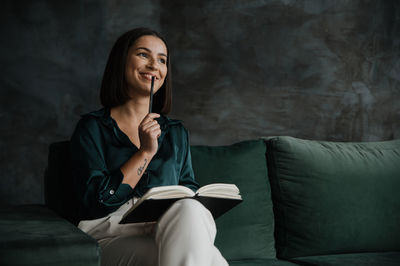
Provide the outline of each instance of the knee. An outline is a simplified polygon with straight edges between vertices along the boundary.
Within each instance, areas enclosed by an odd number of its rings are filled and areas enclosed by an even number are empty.
[[[216,234],[216,227],[215,222],[210,212],[199,202],[193,199],[185,199],[175,202],[157,223],[156,238],[157,243],[163,236],[170,235],[171,232],[177,233],[182,237],[193,237],[193,235],[198,235],[209,236],[209,240],[213,242]]]
[[[199,201],[192,199],[183,199],[174,203],[170,208],[163,217],[168,220],[170,219],[174,219],[174,221],[184,221],[193,223],[197,223],[201,221],[208,221],[208,223],[214,223],[214,219],[208,209],[203,206]]]
[[[193,199],[184,199],[180,200],[175,203],[177,208],[178,213],[181,215],[193,217],[200,217],[205,216],[208,218],[212,217],[211,213],[198,201]]]
[[[198,211],[204,207],[200,202],[194,199],[188,198],[186,199],[182,199],[176,202],[180,207],[182,209],[196,210]]]

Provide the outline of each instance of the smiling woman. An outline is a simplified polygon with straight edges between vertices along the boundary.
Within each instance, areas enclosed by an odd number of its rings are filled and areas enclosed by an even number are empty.
[[[158,59],[161,60],[166,61],[166,70],[171,69],[171,61],[168,55],[169,50],[168,45],[164,37],[158,33],[152,30],[144,28],[139,28],[127,32],[118,39],[114,45],[110,53],[103,77],[100,93],[101,104],[105,107],[111,108],[123,104],[131,98],[127,87],[125,74],[129,59],[132,52],[132,48],[140,39],[150,37],[151,39],[161,41],[165,48],[164,54],[160,54],[161,58]],[[153,109],[156,113],[167,114],[169,113],[171,106],[171,84],[172,86],[171,74],[167,71],[159,91],[155,96]],[[145,48],[143,49],[137,50],[137,56],[140,52],[147,53],[146,47],[137,46],[137,48]],[[144,58],[149,55],[143,54]]]
[[[187,265],[229,265],[214,244],[216,233],[216,227],[211,213],[198,201],[191,199],[177,200],[157,222],[141,223],[119,224],[122,217],[138,199],[153,187],[169,185],[183,185],[196,192],[199,186],[194,177],[191,160],[188,132],[178,120],[172,120],[167,117],[171,104],[171,64],[168,46],[164,38],[157,32],[144,28],[138,28],[123,34],[113,46],[104,72],[100,95],[103,108],[82,116],[78,123],[71,139],[71,153],[77,197],[80,204],[79,208],[80,218],[79,228],[97,240],[102,250],[101,265],[161,265],[166,266]],[[154,80],[154,113],[149,113],[150,95],[153,78]]]
[[[155,77],[154,92],[158,91],[162,85],[167,74],[167,48],[162,40],[153,36],[141,36],[129,50],[125,70],[125,76],[130,98],[136,98],[137,94],[149,95],[150,83],[153,76]]]

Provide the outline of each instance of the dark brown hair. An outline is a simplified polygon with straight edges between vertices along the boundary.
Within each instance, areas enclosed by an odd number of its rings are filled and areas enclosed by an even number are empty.
[[[153,113],[169,114],[171,108],[172,94],[171,62],[169,48],[165,38],[159,33],[153,30],[146,28],[136,28],[125,33],[118,38],[111,51],[104,71],[100,93],[101,104],[105,107],[110,108],[126,103],[130,98],[125,79],[125,68],[129,49],[134,43],[138,39],[143,36],[149,35],[157,37],[163,41],[167,49],[167,67],[168,71],[162,86],[154,95],[153,102]]]

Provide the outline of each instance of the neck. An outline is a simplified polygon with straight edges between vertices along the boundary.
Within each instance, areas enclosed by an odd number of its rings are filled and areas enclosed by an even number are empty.
[[[134,122],[138,126],[143,119],[148,113],[149,109],[149,97],[132,97],[131,99],[124,104],[113,108],[112,107],[111,114],[114,118],[118,117],[123,120],[130,121]]]

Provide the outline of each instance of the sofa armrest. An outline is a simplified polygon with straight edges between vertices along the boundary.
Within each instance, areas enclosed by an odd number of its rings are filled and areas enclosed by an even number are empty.
[[[20,205],[16,206],[0,206],[0,232],[2,237],[0,239],[0,265],[100,265],[100,249],[96,241],[88,235],[66,220],[62,218],[44,205]]]

